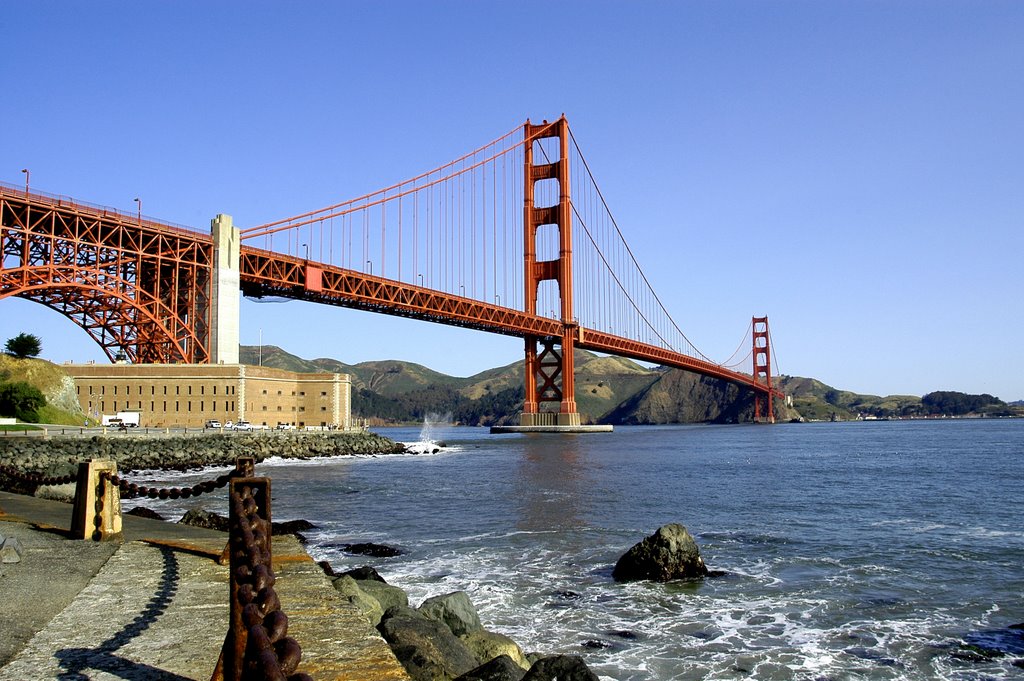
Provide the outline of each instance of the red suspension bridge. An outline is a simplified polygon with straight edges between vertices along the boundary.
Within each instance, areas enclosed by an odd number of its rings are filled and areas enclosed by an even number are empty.
[[[735,383],[755,392],[755,419],[773,419],[772,399],[783,395],[772,386],[772,352],[767,317],[751,319],[749,352],[719,364],[702,354],[673,321],[636,260],[601,193],[564,116],[555,122],[528,123],[446,165],[376,192],[296,216],[240,230],[224,214],[216,217],[210,234],[125,212],[0,184],[0,297],[17,296],[41,302],[70,318],[99,343],[109,357],[144,363],[238,362],[238,292],[254,297],[275,296],[349,307],[525,338],[525,396],[522,425],[579,425],[573,383],[573,349],[580,348],[675,367]]]

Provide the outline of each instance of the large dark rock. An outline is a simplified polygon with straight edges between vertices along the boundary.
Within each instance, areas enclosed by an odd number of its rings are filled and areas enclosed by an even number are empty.
[[[478,667],[456,678],[455,681],[521,681],[526,671],[506,655],[501,655]]]
[[[663,582],[675,579],[692,579],[705,577],[708,573],[695,541],[685,527],[675,522],[659,528],[656,532],[631,548],[618,561],[613,571],[613,578],[620,582],[647,580]]]
[[[569,655],[556,655],[542,658],[536,661],[520,681],[599,681],[599,677],[588,668],[581,657]]]
[[[342,550],[350,554],[357,555],[364,555],[374,557],[394,557],[404,554],[401,550],[391,546],[369,542],[363,543],[350,543],[337,545]]]
[[[275,536],[293,534],[297,535],[302,531],[316,529],[316,526],[304,519],[293,520],[280,522],[272,522],[272,535]]]
[[[164,517],[155,511],[146,507],[136,506],[124,514],[131,515],[154,520],[164,520]]]
[[[343,573],[350,576],[357,581],[366,580],[370,580],[385,583],[387,583],[385,579],[371,566],[363,566],[361,567],[352,569]]]
[[[186,512],[178,522],[182,524],[203,528],[217,530],[227,532],[229,529],[229,519],[216,513],[197,509],[193,509]]]
[[[378,629],[389,644],[396,657],[414,681],[450,681],[477,667],[480,663],[469,648],[453,634],[446,624],[428,618],[420,613],[407,607],[393,607],[386,611]]]

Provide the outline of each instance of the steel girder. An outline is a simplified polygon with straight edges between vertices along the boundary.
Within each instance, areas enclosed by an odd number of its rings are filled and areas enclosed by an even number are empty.
[[[60,312],[83,328],[104,350],[109,358],[149,363],[206,362],[208,358],[212,241],[208,235],[136,218],[112,210],[83,205],[62,198],[16,192],[0,186],[0,298],[16,296],[36,301]]]

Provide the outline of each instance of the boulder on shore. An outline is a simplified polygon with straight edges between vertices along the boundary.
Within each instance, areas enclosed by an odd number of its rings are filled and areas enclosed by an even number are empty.
[[[526,672],[523,668],[506,655],[501,655],[478,667],[456,678],[455,681],[521,681]]]
[[[612,575],[615,580],[621,582],[648,580],[663,582],[675,579],[694,579],[706,577],[708,572],[695,541],[692,536],[682,524],[672,523],[659,528],[656,532],[631,548],[619,559],[613,571]]]
[[[442,622],[449,627],[454,635],[462,636],[482,629],[480,618],[467,594],[461,590],[447,594],[426,599],[417,610],[429,618]]]
[[[557,655],[542,658],[535,662],[521,681],[599,681],[599,677],[590,670],[581,657],[573,655]]]
[[[444,623],[429,618],[417,611],[406,607],[394,607],[386,611],[378,629],[391,647],[395,655],[414,681],[449,681],[479,666],[479,661],[466,644],[459,640]]]

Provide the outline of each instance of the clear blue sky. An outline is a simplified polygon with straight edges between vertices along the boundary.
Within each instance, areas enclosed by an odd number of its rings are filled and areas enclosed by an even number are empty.
[[[1022,285],[1024,227],[1024,1],[744,2],[16,2],[5,4],[0,150],[0,181],[20,184],[28,167],[34,188],[133,211],[138,196],[147,215],[204,228],[216,213],[230,213],[240,226],[251,226],[374,190],[450,160],[525,121],[566,115],[628,241],[679,325],[705,354],[722,361],[734,350],[752,314],[769,314],[780,369],[858,392],[918,394],[941,389],[991,393],[1008,400],[1024,399]],[[243,302],[241,342],[275,344],[306,358],[331,356],[349,362],[397,357],[461,376],[521,358],[521,341],[343,309]],[[47,359],[106,360],[83,330],[39,304],[6,298],[0,302],[0,337],[27,331],[41,335]]]

